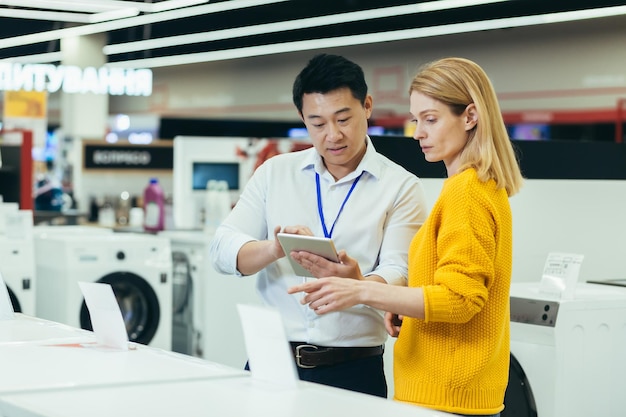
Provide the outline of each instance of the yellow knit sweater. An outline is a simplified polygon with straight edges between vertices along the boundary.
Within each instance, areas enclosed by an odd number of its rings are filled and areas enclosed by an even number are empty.
[[[424,288],[425,320],[405,318],[394,351],[394,363],[395,399],[448,412],[464,414],[494,414],[502,411],[509,370],[509,294],[512,266],[512,219],[508,197],[504,189],[497,189],[493,180],[483,183],[477,177],[475,170],[467,169],[447,179],[439,196],[427,220],[413,239],[409,251],[409,271],[408,286]]]

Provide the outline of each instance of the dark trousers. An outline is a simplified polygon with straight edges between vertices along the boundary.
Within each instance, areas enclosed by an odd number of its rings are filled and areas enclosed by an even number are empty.
[[[363,393],[387,398],[387,385],[384,373],[383,359],[382,355],[349,361],[331,366],[322,366],[308,369],[297,367],[300,380],[317,383]],[[245,369],[249,370],[249,364],[246,363]]]

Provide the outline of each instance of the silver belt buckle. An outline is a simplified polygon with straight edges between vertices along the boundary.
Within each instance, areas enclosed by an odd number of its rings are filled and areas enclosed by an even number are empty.
[[[318,347],[314,345],[304,344],[296,346],[295,353],[296,351],[295,359],[296,357],[296,363],[298,367],[308,369],[317,367],[315,366],[317,365],[305,365],[301,363],[301,359],[302,357],[300,352],[302,348],[311,348],[317,351]]]

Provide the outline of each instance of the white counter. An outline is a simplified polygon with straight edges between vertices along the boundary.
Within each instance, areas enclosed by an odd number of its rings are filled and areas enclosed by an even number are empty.
[[[148,346],[130,344],[131,349],[127,351],[111,350],[96,346],[92,333],[60,324],[16,314],[16,320],[0,321],[0,417],[93,417],[200,416],[239,417],[256,416],[267,417],[311,417],[346,416],[443,417],[449,415],[368,395],[301,381],[294,387],[287,387],[253,378],[249,372],[217,363]]]
[[[314,417],[345,416],[374,417],[388,416],[399,417],[449,417],[450,415],[377,397],[311,383],[302,382],[295,388],[288,388],[259,381],[251,378],[225,378],[208,380],[83,389],[78,389],[0,396],[0,414],[4,417],[132,417],[141,416],[160,417],[184,416],[203,417]]]
[[[13,320],[0,320],[0,345],[47,342],[87,342],[96,340],[92,332],[72,327],[64,324],[37,318],[19,313],[15,313]]]

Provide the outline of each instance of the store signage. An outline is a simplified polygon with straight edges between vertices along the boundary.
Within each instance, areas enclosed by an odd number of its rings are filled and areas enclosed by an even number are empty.
[[[67,93],[85,94],[86,93],[136,96],[150,96],[152,92],[152,71],[148,69],[132,69],[103,67],[99,68],[90,67],[82,68],[75,66],[43,64],[0,63],[0,91],[35,91],[53,93],[60,91]]]
[[[84,169],[91,169],[107,170],[114,169],[149,170],[160,169],[173,170],[173,148],[168,146],[151,146],[99,145],[85,144],[84,149]]]

